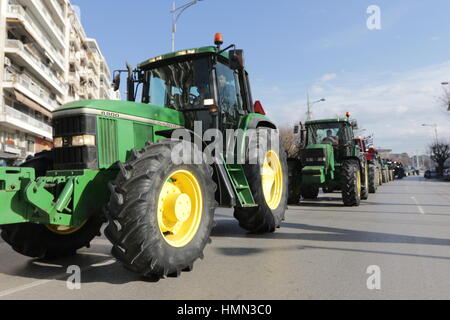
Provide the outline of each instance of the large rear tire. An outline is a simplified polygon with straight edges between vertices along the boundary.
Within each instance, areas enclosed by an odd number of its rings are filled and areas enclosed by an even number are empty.
[[[1,226],[2,231],[1,236],[15,251],[23,255],[35,258],[55,258],[72,255],[76,254],[77,250],[83,247],[88,247],[92,239],[100,235],[100,230],[102,225],[106,220],[101,212],[92,216],[80,227],[63,227],[50,225],[49,226],[31,223],[25,223],[6,225]],[[44,151],[22,164],[21,167],[29,167],[34,168],[37,176],[44,176],[47,171],[53,169],[53,154],[49,151]]]
[[[266,233],[273,232],[280,227],[281,223],[284,219],[287,205],[288,191],[288,169],[286,156],[285,152],[278,147],[282,145],[281,142],[276,146],[271,146],[265,137],[270,136],[261,134],[262,130],[271,130],[273,129],[260,128],[257,132],[258,141],[256,150],[250,150],[251,153],[248,158],[252,161],[243,166],[253,197],[257,207],[236,207],[234,211],[234,216],[238,221],[240,226],[244,229],[252,233]],[[262,160],[257,154],[259,149],[261,155],[265,155]],[[269,176],[275,177],[272,182]]]
[[[360,172],[359,163],[355,160],[345,160],[342,165],[341,180],[342,196],[343,202],[345,206],[359,206],[361,199],[361,176]]]
[[[120,165],[121,170],[114,182],[110,183],[111,199],[104,210],[109,222],[104,234],[113,243],[112,253],[126,268],[144,276],[158,279],[169,276],[179,276],[182,270],[191,270],[195,261],[199,258],[203,258],[203,250],[210,241],[214,212],[216,206],[215,195],[216,185],[212,178],[213,172],[212,167],[205,163],[197,165],[183,163],[174,158],[178,151],[173,150],[179,146],[185,151],[196,153],[203,160],[201,151],[194,151],[194,145],[177,140],[165,139],[156,144],[147,146],[134,154],[127,163]]]

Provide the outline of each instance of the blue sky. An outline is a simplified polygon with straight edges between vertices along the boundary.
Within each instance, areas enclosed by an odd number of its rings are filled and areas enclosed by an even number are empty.
[[[375,143],[381,147],[393,149],[397,152],[423,152],[432,138],[432,129],[420,127],[421,123],[437,123],[441,138],[450,138],[449,117],[437,101],[443,90],[439,82],[450,80],[450,2],[446,0],[371,0],[332,0],[301,1],[297,0],[260,1],[254,0],[203,0],[183,13],[179,21],[176,39],[176,49],[182,49],[212,44],[214,32],[222,32],[226,44],[233,43],[245,50],[247,66],[251,74],[254,98],[261,100],[269,115],[281,126],[305,119],[306,90],[309,90],[312,99],[327,98],[326,102],[314,106],[315,117],[330,117],[350,111],[366,131],[375,134]],[[130,0],[126,1],[86,0],[71,0],[81,8],[81,19],[88,35],[97,39],[111,69],[123,68],[125,61],[135,64],[154,56],[170,51],[171,21],[170,16],[171,0]],[[381,8],[381,30],[369,30],[366,25],[367,7],[375,4]],[[188,1],[177,0],[177,6]]]

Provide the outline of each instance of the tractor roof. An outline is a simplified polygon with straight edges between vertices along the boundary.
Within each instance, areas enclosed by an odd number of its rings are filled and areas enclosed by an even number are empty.
[[[150,67],[153,63],[160,62],[160,61],[174,58],[183,56],[196,55],[201,54],[216,53],[217,52],[217,48],[213,46],[207,46],[205,47],[195,48],[173,52],[158,56],[145,61],[139,64],[138,63],[138,67],[142,69],[146,69]],[[229,56],[228,52],[222,52],[221,55],[228,60]]]
[[[306,121],[305,123],[306,125],[311,124],[331,123],[341,122],[345,122],[350,124],[349,120],[346,118],[335,118],[333,119],[328,119],[314,120]]]

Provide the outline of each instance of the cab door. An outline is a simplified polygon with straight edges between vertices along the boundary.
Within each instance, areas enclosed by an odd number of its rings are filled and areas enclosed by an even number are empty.
[[[218,104],[220,111],[219,118],[220,116],[219,123],[220,127],[223,132],[227,129],[237,129],[241,118],[245,113],[243,106],[243,102],[241,86],[239,80],[239,75],[237,70],[233,70],[226,65],[220,62],[216,63],[216,78],[218,98]]]

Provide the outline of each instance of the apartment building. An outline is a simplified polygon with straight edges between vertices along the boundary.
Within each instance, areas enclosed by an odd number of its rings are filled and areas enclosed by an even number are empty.
[[[67,102],[83,99],[117,99],[110,85],[110,71],[95,39],[87,37],[75,9],[68,0],[0,0],[0,165],[10,165],[22,161],[28,156],[52,147],[52,111]]]

